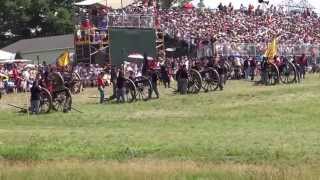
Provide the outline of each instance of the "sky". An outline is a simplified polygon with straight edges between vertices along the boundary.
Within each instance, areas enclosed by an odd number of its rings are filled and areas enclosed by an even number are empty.
[[[226,5],[230,3],[231,1],[235,8],[239,8],[241,4],[242,4],[246,6],[251,3],[252,4],[256,6],[258,4],[258,0],[204,0],[204,3],[210,7],[211,8],[216,8],[220,2],[221,2]],[[319,13],[320,13],[320,1],[318,0],[308,0],[308,2],[316,8],[316,12]],[[269,0],[271,4],[278,5],[282,3],[284,1],[282,0]],[[200,0],[196,0],[192,1],[195,2],[197,4]],[[301,0],[292,0],[295,2],[299,2]]]

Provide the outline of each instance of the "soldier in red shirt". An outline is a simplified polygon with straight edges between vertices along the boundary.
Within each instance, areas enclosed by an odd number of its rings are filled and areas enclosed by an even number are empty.
[[[105,99],[104,100],[105,95],[104,93],[105,83],[103,79],[104,75],[103,71],[102,73],[100,73],[97,79],[98,90],[100,94],[100,104],[104,103]]]

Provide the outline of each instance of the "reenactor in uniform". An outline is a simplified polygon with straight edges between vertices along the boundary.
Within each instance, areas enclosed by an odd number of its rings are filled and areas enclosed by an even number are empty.
[[[121,102],[125,102],[125,84],[126,78],[125,80],[123,71],[120,71],[118,76],[117,79],[116,86],[117,90],[116,88],[117,101],[118,103]]]
[[[155,70],[151,69],[150,74],[151,72],[151,78],[152,90],[151,97],[153,92],[155,93],[157,98],[159,98],[159,92],[157,87],[158,77],[158,76]]]
[[[219,88],[222,91],[224,89],[224,85],[226,82],[226,77],[227,69],[225,65],[224,64],[224,60],[220,60],[218,63],[218,65],[217,69],[220,77]]]
[[[183,65],[179,76],[180,80],[180,93],[183,94],[187,94],[188,86],[188,72],[186,66],[187,65]]]
[[[112,83],[113,92],[112,97],[111,95],[109,99],[112,100],[116,98],[116,93],[117,85],[116,87],[117,74],[116,69],[117,68],[113,67],[112,66],[110,74],[111,76],[111,85]]]
[[[182,66],[179,66],[179,67],[176,73],[177,88],[176,92],[180,93],[181,91],[181,80],[180,82],[181,78],[181,76],[180,78],[182,71]]]

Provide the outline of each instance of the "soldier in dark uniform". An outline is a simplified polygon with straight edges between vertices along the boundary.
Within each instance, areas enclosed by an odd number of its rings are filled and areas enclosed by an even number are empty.
[[[180,93],[182,94],[186,94],[188,89],[188,72],[186,66],[187,65],[183,65],[180,73]]]
[[[144,55],[144,59],[142,69],[142,74],[143,76],[147,76],[147,73],[149,69],[148,58],[147,54],[145,52]]]
[[[264,84],[268,82],[266,82],[267,80],[267,71],[266,73],[267,67],[267,62],[268,64],[267,59],[266,57],[263,57],[263,59],[261,63],[261,83]]]
[[[224,88],[224,86],[226,79],[225,80],[227,71],[225,64],[224,66],[224,60],[220,60],[218,64],[218,65],[217,69],[220,77],[219,88],[222,91]]]
[[[116,81],[116,86],[117,90],[116,88],[117,101],[118,103],[121,102],[125,102],[125,83],[126,79],[124,77],[124,73],[121,71],[120,71]]]
[[[116,93],[117,85],[116,87],[117,74],[116,69],[117,68],[113,67],[112,66],[110,74],[111,76],[111,85],[112,83],[113,92],[112,97],[111,95],[109,99],[112,100],[116,98]]]
[[[181,81],[180,83],[181,77],[180,78],[182,71],[182,66],[179,66],[178,71],[176,73],[177,89],[176,92],[180,92],[181,90],[180,91],[181,87]]]
[[[152,90],[151,97],[153,92],[155,93],[157,98],[159,98],[159,92],[157,86],[158,76],[155,70],[151,69],[151,78]]]
[[[166,65],[162,65],[160,70],[161,76],[161,80],[162,80],[165,87],[166,88],[170,88],[170,79],[168,70]]]

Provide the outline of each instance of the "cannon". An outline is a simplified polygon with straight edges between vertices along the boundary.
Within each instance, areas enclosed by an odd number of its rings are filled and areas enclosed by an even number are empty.
[[[60,111],[67,112],[71,110],[72,102],[72,97],[71,92],[69,88],[65,86],[65,84],[64,80],[62,76],[59,72],[54,72],[56,73],[51,73],[48,78],[48,79],[52,85],[52,87],[48,87],[43,83],[41,83],[42,87],[42,89],[40,95],[40,112],[43,113],[48,113],[52,110],[56,111]]]

